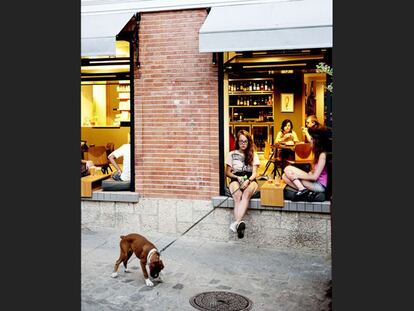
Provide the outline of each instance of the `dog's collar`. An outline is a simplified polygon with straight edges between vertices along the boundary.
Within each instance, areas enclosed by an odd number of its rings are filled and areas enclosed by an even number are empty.
[[[150,259],[152,255],[156,252],[158,251],[156,250],[158,249],[154,248],[150,250],[147,256],[147,263],[149,266]]]

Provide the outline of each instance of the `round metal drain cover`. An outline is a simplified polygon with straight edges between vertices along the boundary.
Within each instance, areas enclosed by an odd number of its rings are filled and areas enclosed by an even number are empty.
[[[229,292],[219,291],[214,291],[210,292],[206,292],[196,295],[190,299],[190,304],[195,308],[199,310],[208,311],[239,311],[250,310],[252,306],[252,302],[247,298],[241,295]]]

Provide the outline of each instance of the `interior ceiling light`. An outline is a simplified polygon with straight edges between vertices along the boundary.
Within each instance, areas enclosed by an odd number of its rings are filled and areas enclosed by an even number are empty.
[[[320,60],[325,58],[321,55],[299,55],[295,56],[283,56],[261,57],[255,57],[247,58],[239,57],[233,60],[232,59],[232,63],[261,63],[282,62],[293,61],[314,60]]]
[[[241,52],[236,52],[237,55],[245,55],[245,57],[249,53],[253,55],[257,55],[278,56],[290,56],[307,55],[311,55],[312,51],[311,49],[303,49],[299,50],[284,50],[274,51],[276,50],[268,51],[270,50],[264,51],[259,51],[247,52],[249,51]],[[315,50],[314,56],[315,55],[320,52],[326,52],[326,49],[321,49],[318,51]]]
[[[267,67],[265,68],[272,67],[293,67],[306,66],[306,63],[295,63],[291,64],[274,64],[264,65],[266,64],[260,65],[244,65],[243,67],[244,69],[251,68],[262,68]]]
[[[106,66],[82,66],[81,69],[81,73],[93,73],[106,72],[110,73],[117,72],[129,72],[129,66],[127,65],[108,65]]]
[[[81,82],[81,86],[99,85],[119,85],[118,81],[111,81],[104,80],[100,81],[83,81]]]
[[[109,62],[107,61],[96,60],[92,60],[89,62],[92,66],[92,64],[106,64]],[[113,59],[109,61],[111,62],[109,63],[114,64],[119,63],[123,63],[126,61],[122,59],[121,60],[119,59]]]

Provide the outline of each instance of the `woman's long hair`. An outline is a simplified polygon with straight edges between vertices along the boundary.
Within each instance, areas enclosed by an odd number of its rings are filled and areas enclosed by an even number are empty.
[[[235,150],[239,150],[240,146],[239,143],[240,135],[244,135],[247,139],[248,143],[247,147],[244,152],[245,158],[245,165],[251,165],[253,164],[253,160],[255,147],[253,140],[249,132],[245,130],[239,130],[236,136],[235,145]]]
[[[318,162],[320,154],[324,152],[330,152],[331,150],[330,132],[329,131],[326,127],[320,127],[316,128],[309,128],[309,134],[311,135],[312,139],[312,148],[314,155],[314,165]]]

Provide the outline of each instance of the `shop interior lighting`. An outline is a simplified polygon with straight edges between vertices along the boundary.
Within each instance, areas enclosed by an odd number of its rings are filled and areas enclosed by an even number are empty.
[[[81,71],[81,73],[92,73],[105,72],[109,73],[116,72],[128,72],[130,68],[129,69],[129,65],[107,65],[103,66],[82,66]]]
[[[95,60],[90,60],[89,63],[90,65],[103,64],[104,64],[108,63],[108,60],[105,61],[101,60],[93,59]],[[125,63],[125,60],[121,59],[120,59],[110,59],[109,63],[110,61],[111,64],[122,63],[120,64]]]
[[[272,64],[254,65],[244,65],[243,67],[244,69],[251,68],[261,68],[265,67],[267,68],[272,67],[270,68],[277,67],[292,67],[296,66],[297,67],[302,66],[306,66],[306,63],[293,63],[291,64]]]
[[[247,58],[243,57],[238,57],[233,60],[232,59],[232,63],[272,63],[283,62],[296,61],[317,60],[321,60],[325,58],[321,55],[298,55],[296,56],[283,56],[261,57],[251,57]]]

